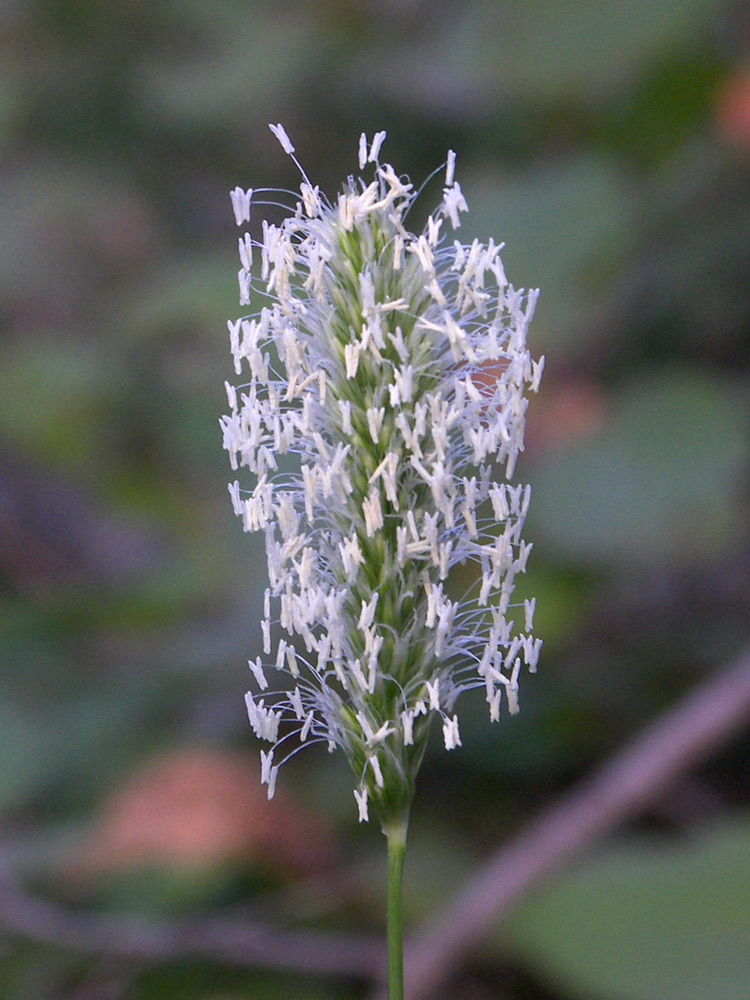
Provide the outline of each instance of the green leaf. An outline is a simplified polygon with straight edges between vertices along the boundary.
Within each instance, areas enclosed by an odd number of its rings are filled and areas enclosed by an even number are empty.
[[[81,341],[71,350],[61,351],[59,341],[29,337],[27,341],[8,344],[0,353],[0,366],[3,372],[4,405],[0,413],[0,431],[18,452],[26,451],[37,460],[72,467],[86,467],[103,448],[102,413],[112,378],[106,367],[106,357],[103,352]]]
[[[749,456],[747,405],[741,388],[688,370],[666,370],[635,380],[615,402],[609,419],[597,437],[582,441],[540,463],[532,476],[534,491],[528,533],[539,545],[575,560],[597,564],[612,560],[635,565],[659,559],[688,563],[721,556],[730,548],[743,526],[740,496]]]
[[[501,175],[496,170],[467,174],[460,179],[470,208],[457,235],[464,241],[493,239],[505,242],[502,258],[509,281],[517,288],[541,288],[530,337],[536,353],[567,352],[591,332],[592,290],[587,279],[608,247],[619,246],[632,229],[632,197],[623,175],[601,156],[583,155],[526,169],[523,173]]]
[[[313,75],[320,62],[325,40],[314,20],[304,15],[292,17],[273,8],[267,12],[257,5],[220,5],[209,8],[189,3],[201,45],[188,47],[179,57],[165,58],[163,53],[145,56],[133,67],[132,86],[136,104],[149,115],[170,125],[194,129],[234,126],[241,119],[250,134],[250,123],[258,127],[272,112],[266,109],[289,103],[289,96]]]
[[[504,951],[510,951],[571,996],[623,1000],[747,1000],[750,975],[750,814],[685,841],[615,847],[592,857],[518,909],[497,935]]]
[[[444,119],[448,114],[465,120],[467,116],[486,115],[490,109],[520,101],[557,103],[568,98],[598,104],[634,81],[648,64],[668,49],[683,46],[699,38],[716,6],[713,0],[652,0],[648,3],[630,0],[607,4],[590,0],[573,4],[560,0],[499,4],[494,0],[457,5],[451,15],[430,18],[408,48],[389,35],[386,44],[372,47],[356,64],[356,81],[364,79],[371,88],[406,106]]]

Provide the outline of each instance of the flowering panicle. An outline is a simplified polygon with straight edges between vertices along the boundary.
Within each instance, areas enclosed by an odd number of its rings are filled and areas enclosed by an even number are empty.
[[[357,778],[355,795],[361,821],[371,808],[383,822],[408,809],[432,717],[438,716],[447,750],[462,744],[455,702],[462,691],[483,687],[492,721],[498,720],[503,697],[510,713],[518,711],[518,678],[523,665],[534,672],[542,643],[531,635],[535,601],[524,601],[519,628],[507,617],[516,574],[524,572],[531,547],[520,538],[531,490],[492,478],[493,463],[510,479],[523,441],[527,387],[536,392],[544,363],[531,361],[525,338],[538,293],[517,290],[507,282],[499,254],[503,245],[448,242],[446,228],[458,228],[467,204],[454,176],[455,155],[449,152],[442,201],[419,236],[406,229],[406,215],[415,197],[412,185],[379,159],[384,133],[359,143],[359,169],[371,169],[372,181],[350,179],[333,204],[303,175],[298,202],[279,226],[263,221],[262,240],[240,237],[240,301],[247,305],[258,278],[253,259],[259,253],[260,285],[270,301],[259,313],[228,323],[236,373],[250,372],[242,387],[226,386],[231,413],[220,421],[233,469],[244,466],[254,475],[249,489],[230,484],[232,503],[246,530],[264,532],[269,576],[262,627],[264,657],[249,664],[259,693],[246,695],[250,722],[257,736],[273,745],[261,753],[262,777],[272,797],[280,760],[313,740],[344,749]],[[453,566],[475,563],[475,585],[465,600],[452,599],[448,585]],[[259,193],[236,188],[231,197],[238,226],[248,222]],[[294,148],[282,126],[270,127],[293,160]],[[282,689],[272,691],[268,673],[288,675]]]

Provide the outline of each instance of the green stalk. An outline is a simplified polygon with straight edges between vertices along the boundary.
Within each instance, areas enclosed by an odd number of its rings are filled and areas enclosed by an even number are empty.
[[[384,827],[388,848],[387,903],[388,993],[388,1000],[403,1000],[404,993],[403,962],[402,880],[406,848],[406,839],[408,824],[408,816],[404,816]]]

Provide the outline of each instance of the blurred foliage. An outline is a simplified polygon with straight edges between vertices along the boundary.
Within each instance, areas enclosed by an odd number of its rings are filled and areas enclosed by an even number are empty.
[[[407,906],[413,923],[434,911],[481,855],[750,638],[750,75],[750,25],[744,5],[726,0],[622,0],[618,3],[503,0],[233,0],[116,3],[112,0],[4,0],[0,15],[0,839],[13,866],[36,891],[92,910],[185,913],[250,904],[281,920],[382,931],[382,845],[377,831],[359,828],[342,761],[311,751],[284,770],[289,841],[268,859],[248,831],[244,852],[210,851],[218,830],[260,830],[269,816],[250,790],[256,751],[244,717],[245,660],[257,654],[265,562],[259,540],[241,534],[225,494],[229,471],[217,428],[230,368],[225,319],[236,315],[235,232],[226,191],[236,185],[295,187],[298,178],[265,126],[283,120],[309,176],[330,192],[355,168],[358,133],[386,128],[390,160],[419,184],[454,147],[470,208],[460,236],[503,239],[509,280],[542,289],[532,343],[549,357],[543,390],[531,405],[527,453],[518,472],[535,486],[527,534],[536,547],[518,597],[538,595],[537,631],[546,641],[539,675],[523,684],[521,715],[490,728],[481,703],[467,700],[460,753],[428,752],[416,806]],[[748,928],[736,901],[748,831],[733,815],[747,805],[746,747],[733,747],[695,777],[703,794],[657,809],[634,831],[535,898],[453,992],[497,1000],[739,998],[748,971],[737,943]],[[16,1000],[65,997],[328,998],[362,995],[361,987],[181,962],[145,969],[24,941],[0,931],[0,994]],[[314,816],[338,876],[301,872],[291,840],[307,841]],[[207,849],[199,865],[180,857],[167,816],[177,817]],[[229,792],[210,806],[195,755],[209,754]],[[148,768],[166,752],[183,762],[181,782],[165,791]],[[130,849],[107,831],[123,800],[134,830]],[[81,849],[94,842],[110,865],[82,874]],[[143,799],[122,797],[138,775],[151,789]],[[715,825],[701,838],[682,838],[699,820]],[[236,770],[236,755],[250,760],[250,778]]]
[[[535,519],[539,547],[554,546],[568,558],[611,564],[621,561],[647,565],[657,561],[721,562],[732,548],[744,524],[741,488],[746,470],[750,398],[745,387],[682,368],[664,369],[660,366],[630,380],[625,390],[614,396],[600,432],[546,460],[536,474]]]
[[[528,956],[550,979],[564,983],[570,995],[611,997],[616,1000],[745,1000],[750,973],[747,943],[750,933],[750,825],[746,815],[679,842],[619,844],[588,859],[519,909],[500,936],[503,948]]]

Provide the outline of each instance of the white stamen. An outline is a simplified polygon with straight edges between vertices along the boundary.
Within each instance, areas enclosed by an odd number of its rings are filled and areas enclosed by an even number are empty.
[[[371,146],[368,158],[368,162],[377,163],[380,151],[387,134],[384,130],[376,133]]]
[[[238,226],[250,221],[250,208],[253,191],[252,187],[246,191],[237,186],[230,194],[233,209],[235,216],[236,222]]]
[[[445,180],[445,186],[449,188],[454,184],[455,165],[456,161],[456,155],[453,150],[449,150],[447,156],[447,160]]]
[[[358,809],[358,822],[368,822],[369,818],[368,813],[368,792],[366,787],[360,790],[358,789],[354,789],[354,795]]]
[[[268,686],[268,682],[264,673],[260,657],[257,657],[255,661],[249,661],[249,666],[260,689],[265,690]]]
[[[279,142],[286,153],[290,155],[295,152],[295,148],[291,142],[282,124],[276,124],[278,125],[269,124],[270,129]]]
[[[451,719],[445,719],[443,723],[443,732],[444,742],[446,750],[451,750],[462,745],[459,732],[458,719],[455,714]]]

